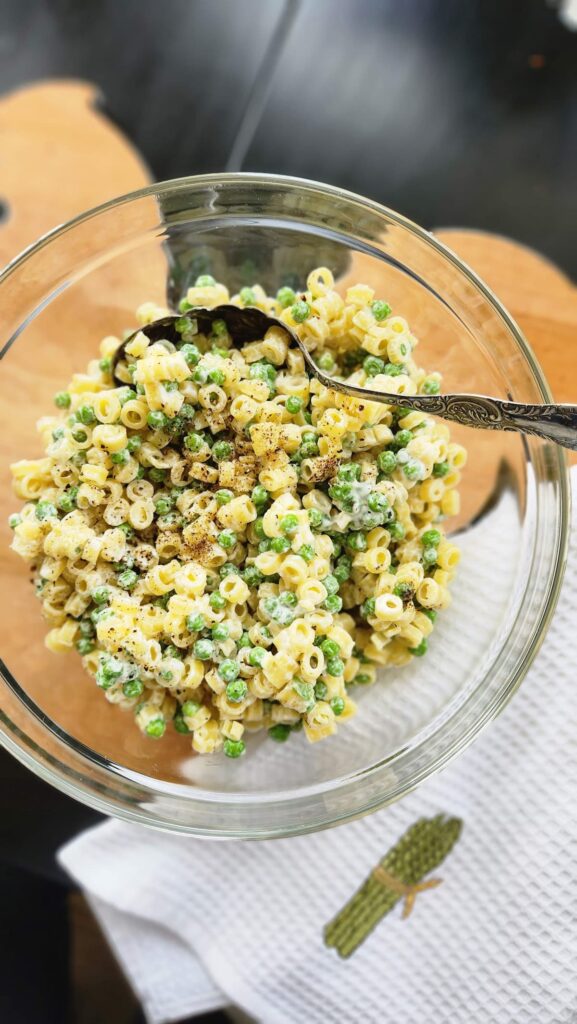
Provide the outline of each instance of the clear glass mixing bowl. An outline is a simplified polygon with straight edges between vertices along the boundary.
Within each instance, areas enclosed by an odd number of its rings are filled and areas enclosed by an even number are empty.
[[[351,819],[403,796],[462,749],[504,706],[522,680],[547,627],[560,586],[567,534],[568,488],[563,452],[535,438],[458,428],[453,432],[470,450],[462,485],[462,509],[452,528],[464,552],[451,607],[440,616],[427,656],[400,670],[386,670],[382,681],[358,694],[359,714],[332,738],[310,746],[301,732],[281,746],[255,737],[241,762],[218,755],[195,757],[186,738],[175,733],[158,743],[141,735],[128,714],[109,704],[74,655],[54,656],[43,645],[45,629],[25,565],[8,548],[7,513],[16,507],[8,480],[11,461],[41,454],[34,421],[52,409],[52,395],[93,356],[101,336],[120,333],[134,323],[134,310],[144,300],[176,301],[189,279],[206,270],[235,289],[259,280],[267,290],[303,282],[310,268],[322,264],[332,268],[340,288],[355,280],[367,281],[409,320],[420,341],[419,363],[443,371],[445,390],[472,390],[528,402],[551,400],[545,380],[520,331],[483,283],[431,235],[395,213],[361,197],[310,181],[247,174],[202,176],[155,185],[92,210],[41,239],[6,268],[0,279],[2,537],[0,555],[3,588],[0,738],[6,748],[38,774],[72,796],[104,812],[169,830],[214,837],[260,838],[303,833]]]

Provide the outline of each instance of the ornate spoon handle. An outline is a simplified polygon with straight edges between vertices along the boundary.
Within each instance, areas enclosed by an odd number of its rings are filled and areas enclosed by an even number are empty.
[[[311,373],[326,387],[352,396],[362,401],[369,401],[415,409],[469,426],[483,429],[517,431],[538,436],[577,451],[577,405],[536,404],[532,405],[472,394],[427,395],[412,396],[387,393],[353,385],[330,377],[317,366],[305,345],[293,330],[277,319],[254,307],[242,308],[227,304],[210,309],[196,308],[187,315],[196,321],[196,327],[200,332],[209,333],[215,319],[224,319],[237,343],[246,343],[263,337],[270,326],[281,327],[299,348]],[[168,316],[141,328],[151,341],[166,339],[180,343],[182,339],[176,330],[177,316]],[[124,340],[114,356],[114,374],[119,383],[125,383],[129,378],[118,375],[118,367],[125,358],[125,347],[133,336]]]
[[[476,428],[494,430],[515,431],[539,436],[573,450],[577,450],[577,404],[526,404],[474,394],[457,394],[422,396],[393,395],[336,381],[319,371],[314,374],[327,386],[360,399],[390,404],[398,404]]]

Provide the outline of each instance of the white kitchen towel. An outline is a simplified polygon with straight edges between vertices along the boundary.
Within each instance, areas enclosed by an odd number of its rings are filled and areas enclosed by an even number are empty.
[[[311,836],[256,843],[213,843],[147,831],[140,826],[111,821],[82,834],[60,852],[61,863],[86,892],[152,1024],[164,1024],[218,1005],[234,1004],[264,1024],[504,1024],[576,1024],[577,1015],[577,527],[576,520],[564,585],[556,613],[542,648],[520,690],[507,709],[462,756],[399,803],[362,820]],[[417,819],[442,812],[463,819],[463,834],[438,871],[445,884],[417,896],[414,913],[403,921],[400,903],[347,961],[323,944],[323,929],[386,852]]]

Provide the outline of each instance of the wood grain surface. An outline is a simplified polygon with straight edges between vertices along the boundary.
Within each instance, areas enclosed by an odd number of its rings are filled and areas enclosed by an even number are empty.
[[[88,207],[146,183],[150,177],[144,163],[122,134],[95,109],[95,88],[83,82],[52,82],[31,86],[0,100],[0,134],[2,138],[2,157],[0,165],[0,198],[7,203],[8,216],[0,225],[0,265],[10,259],[43,232]],[[556,398],[562,402],[577,398],[577,290],[555,266],[534,252],[506,239],[483,233],[446,228],[436,234],[466,261],[490,286],[519,323],[544,370]],[[102,984],[102,972],[112,978],[110,961],[99,957],[92,942],[86,940],[86,912],[75,905],[75,920],[83,919],[81,948],[76,945],[75,974],[81,993],[77,1021],[89,1020],[81,1007],[90,1005],[90,991]],[[126,1024],[133,1004],[124,997],[110,1003],[109,1024]],[[7,534],[2,533],[0,567],[11,575],[22,570],[6,552]],[[20,421],[24,438],[29,434],[26,401],[19,400],[13,427],[18,430]],[[14,380],[14,386],[22,395],[21,382]],[[27,386],[34,388],[33,377]]]

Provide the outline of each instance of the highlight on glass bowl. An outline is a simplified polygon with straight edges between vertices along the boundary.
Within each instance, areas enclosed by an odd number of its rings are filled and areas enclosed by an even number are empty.
[[[560,585],[567,532],[567,479],[562,451],[541,439],[468,429],[404,407],[403,396],[469,390],[536,404],[549,399],[546,383],[519,330],[484,285],[431,235],[380,205],[326,185],[274,176],[212,175],[155,185],[97,208],[52,232],[14,261],[0,277],[2,308],[2,505],[6,526],[0,553],[5,592],[1,738],[6,747],[37,773],[93,807],[128,819],[197,835],[251,838],[296,834],[338,823],[397,799],[449,760],[501,709],[522,679],[546,628]],[[327,377],[394,394],[387,405],[345,395],[311,376],[290,332],[296,333]],[[236,327],[253,309],[279,321],[254,335]]]

